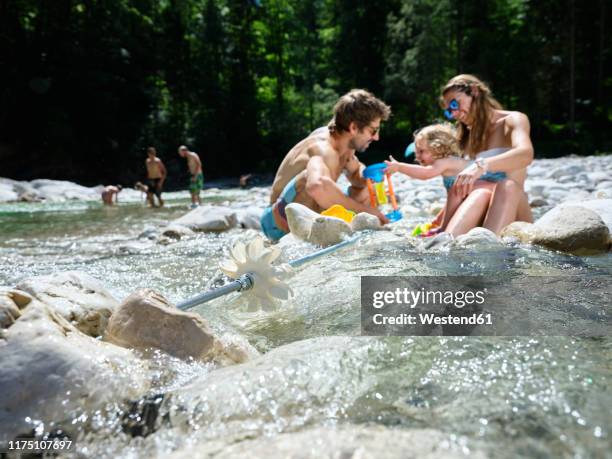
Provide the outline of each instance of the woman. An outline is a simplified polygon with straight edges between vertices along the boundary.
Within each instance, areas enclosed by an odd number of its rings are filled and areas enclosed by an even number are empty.
[[[499,102],[494,99],[488,86],[476,77],[464,74],[453,77],[442,90],[441,100],[447,118],[457,120],[457,133],[460,147],[474,162],[457,175],[453,191],[459,199],[464,199],[447,226],[447,231],[455,236],[464,233],[477,226],[481,225],[497,234],[509,223],[518,220],[532,222],[532,217],[526,194],[523,189],[527,166],[532,162],[534,153],[530,137],[530,125],[527,116],[521,112],[503,110]],[[497,183],[479,180],[485,173],[488,178],[497,178]]]

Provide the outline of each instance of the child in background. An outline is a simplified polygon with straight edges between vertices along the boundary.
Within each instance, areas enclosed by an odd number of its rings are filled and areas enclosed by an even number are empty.
[[[108,185],[103,188],[101,195],[102,200],[104,205],[113,205],[114,203],[118,203],[118,195],[122,189],[121,185],[112,186],[114,185]]]
[[[424,180],[438,176],[442,176],[444,185],[447,191],[447,202],[445,207],[431,223],[433,229],[423,235],[431,236],[445,229],[452,216],[462,201],[459,196],[451,192],[451,188],[455,181],[456,175],[471,163],[461,157],[461,153],[454,128],[449,123],[441,123],[428,126],[416,132],[414,137],[415,141],[415,152],[416,160],[421,165],[416,165],[398,162],[391,155],[389,161],[384,161],[387,166],[385,172],[392,174],[399,172],[414,178]],[[492,193],[491,189],[482,188],[477,191],[482,195],[481,199],[490,199]],[[497,181],[505,178],[505,173],[503,177],[495,177]]]

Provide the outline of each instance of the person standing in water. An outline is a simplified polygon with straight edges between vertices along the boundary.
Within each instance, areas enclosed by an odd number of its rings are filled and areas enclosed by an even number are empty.
[[[101,197],[104,205],[112,206],[114,203],[118,203],[118,194],[123,189],[121,185],[112,186],[114,185],[105,186],[101,194]],[[113,199],[114,196],[114,201]]]
[[[194,207],[201,204],[200,191],[202,190],[204,181],[201,161],[198,154],[190,151],[185,145],[181,145],[178,149],[179,156],[186,159],[190,174],[189,189],[191,195],[192,207]]]
[[[162,161],[156,155],[156,149],[150,145],[147,150],[147,158],[145,162],[147,173],[147,201],[151,207],[156,207],[154,198],[154,194],[158,198],[159,207],[163,206],[164,202],[161,196],[163,185],[167,175],[167,171]]]

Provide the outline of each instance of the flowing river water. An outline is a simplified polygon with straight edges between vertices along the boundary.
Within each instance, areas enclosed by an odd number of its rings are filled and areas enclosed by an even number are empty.
[[[366,236],[351,247],[304,265],[288,282],[297,295],[274,312],[247,312],[248,296],[234,294],[194,308],[217,331],[242,335],[261,352],[270,354],[262,362],[219,369],[198,362],[185,362],[159,354],[150,362],[151,396],[160,396],[154,432],[144,438],[125,430],[125,417],[130,405],[122,401],[94,413],[81,413],[71,421],[79,432],[75,457],[160,457],[195,446],[216,445],[216,451],[243,439],[272,438],[276,434],[316,427],[379,425],[396,432],[427,428],[442,432],[459,454],[479,449],[491,457],[610,457],[612,342],[611,338],[535,337],[360,337],[360,275],[479,275],[495,277],[502,273],[519,276],[571,274],[591,278],[612,275],[612,255],[579,257],[527,246],[505,246],[488,249],[425,252],[393,231],[375,238]],[[139,287],[152,287],[174,303],[225,282],[217,266],[237,240],[247,241],[259,232],[235,228],[223,233],[200,233],[165,246],[141,236],[145,230],[159,227],[187,212],[185,194],[167,193],[167,207],[152,211],[136,201],[108,209],[93,201],[0,204],[0,286],[14,286],[23,278],[72,270],[83,271],[99,280],[120,301]],[[253,201],[253,191],[223,190],[205,193],[205,202],[244,206]],[[294,245],[283,253],[284,260],[294,259],[314,250],[307,243]],[[551,297],[550,306],[558,305],[560,298]]]

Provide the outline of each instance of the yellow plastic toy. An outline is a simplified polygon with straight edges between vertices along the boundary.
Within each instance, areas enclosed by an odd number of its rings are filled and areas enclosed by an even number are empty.
[[[439,227],[439,225],[432,222],[426,222],[428,223],[424,223],[416,225],[412,233],[413,238],[414,237],[418,236],[425,235],[431,230]]]
[[[355,216],[355,212],[348,210],[341,205],[337,204],[327,209],[321,213],[322,215],[334,217],[341,219],[348,223],[352,221]]]

